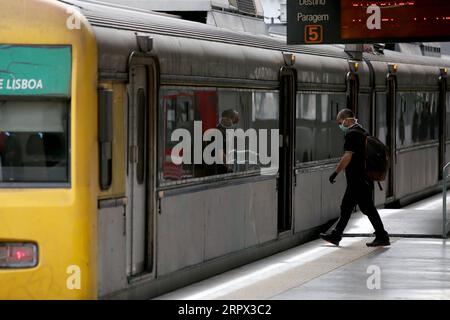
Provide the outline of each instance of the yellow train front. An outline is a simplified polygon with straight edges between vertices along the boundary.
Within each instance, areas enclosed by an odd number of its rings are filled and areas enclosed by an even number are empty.
[[[450,159],[450,124],[447,120],[450,100],[447,72],[450,64],[443,59],[407,56],[387,50],[382,54],[364,53],[365,59],[356,62],[339,46],[289,46],[278,38],[232,31],[140,10],[88,0],[0,0],[0,299],[123,299],[152,297],[284,250],[314,238],[322,228],[339,217],[339,203],[345,183],[342,176],[332,188],[327,182],[341,155],[342,136],[335,122],[336,113],[345,106],[353,109],[361,123],[391,148],[391,168],[383,189],[375,191],[376,205],[405,203],[440,190],[439,168]],[[239,128],[271,135],[270,153],[280,167],[259,163],[240,163],[223,173],[202,163],[177,163],[171,154],[176,144],[171,138],[177,128],[191,133],[201,152],[203,131],[216,127],[224,113],[231,110],[240,114]],[[419,137],[414,130],[398,131],[415,123],[415,115],[429,107],[429,125]],[[202,132],[195,131],[199,120],[202,125]]]
[[[0,188],[0,299],[82,299],[95,298],[97,294],[96,273],[96,214],[98,185],[97,128],[97,84],[96,43],[90,29],[83,18],[75,12],[68,14],[67,7],[55,1],[2,0],[0,14]]]

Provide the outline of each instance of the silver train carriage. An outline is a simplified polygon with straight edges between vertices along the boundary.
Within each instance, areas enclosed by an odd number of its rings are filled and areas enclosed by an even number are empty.
[[[364,53],[361,61],[354,60],[340,46],[287,46],[284,41],[269,36],[244,34],[137,10],[68,0],[62,2],[72,5],[86,17],[93,29],[98,43],[99,87],[112,93],[114,102],[112,118],[114,131],[112,158],[102,158],[101,165],[112,159],[112,176],[102,169],[105,190],[112,188],[118,192],[106,192],[99,200],[99,296],[105,298],[138,298],[154,296],[308,241],[338,218],[340,202],[346,185],[342,174],[334,186],[327,181],[342,152],[343,138],[335,122],[336,112],[347,106],[355,111],[360,122],[391,149],[391,169],[381,191],[376,187],[375,196],[377,206],[398,206],[437,191],[442,177],[441,168],[450,158],[450,117],[450,94],[446,76],[449,60],[409,56],[387,50],[380,54]],[[281,140],[279,152],[280,167],[277,175],[263,175],[258,167],[246,164],[237,166],[232,173],[209,175],[198,165],[173,165],[170,154],[173,143],[168,139],[175,128],[191,128],[194,121],[203,121],[204,126],[215,127],[222,111],[230,108],[240,112],[239,128],[279,129]],[[135,157],[145,161],[136,165]]]

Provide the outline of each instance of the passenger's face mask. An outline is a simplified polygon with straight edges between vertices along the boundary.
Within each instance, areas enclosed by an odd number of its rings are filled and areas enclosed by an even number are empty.
[[[349,130],[349,128],[344,126],[343,124],[339,124],[339,128],[345,133]]]
[[[227,118],[222,118],[221,122],[222,126],[228,129],[233,129],[233,124],[231,120]]]
[[[347,133],[350,128],[351,127],[346,127],[344,124],[346,120],[351,119],[354,119],[355,120],[355,124],[357,123],[357,119],[351,118],[346,118],[346,119],[345,118],[341,124],[339,124],[339,128],[345,133]]]

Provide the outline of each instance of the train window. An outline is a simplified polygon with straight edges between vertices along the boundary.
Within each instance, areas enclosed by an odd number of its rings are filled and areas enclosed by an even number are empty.
[[[376,113],[375,133],[377,138],[384,143],[387,144],[388,128],[388,122],[387,118],[388,114],[387,107],[387,94],[384,92],[376,92],[376,110],[375,115]]]
[[[450,140],[450,92],[448,92],[446,96],[446,114],[447,112],[446,119],[447,123],[446,128],[447,128],[446,133],[446,139],[449,140]]]
[[[358,100],[358,115],[357,113],[358,122],[368,131],[370,131],[370,123],[371,113],[370,115],[371,107],[371,95],[369,94],[360,94]]]
[[[69,135],[68,131],[69,121],[69,103],[60,101],[0,101],[0,183],[39,183],[52,182],[59,183],[68,182],[69,178],[68,151]]]
[[[136,171],[137,183],[141,185],[144,181],[145,177],[145,169],[146,139],[147,135],[146,124],[146,119],[147,101],[146,95],[144,89],[139,89],[137,93],[137,133],[138,159],[136,167]]]
[[[263,129],[267,130],[268,135],[267,137],[267,141],[270,142],[272,138],[272,129],[279,130],[279,96],[277,92],[268,92],[254,91],[252,94],[252,104],[251,123],[250,127],[257,130]],[[271,150],[271,143],[267,143],[268,151],[267,149],[267,154],[274,155],[274,152],[279,152],[279,150]],[[258,164],[262,167],[266,167],[270,166],[270,164]]]
[[[278,128],[278,112],[279,105],[277,92],[267,92],[256,90],[221,89],[199,88],[165,87],[160,92],[159,117],[160,121],[159,134],[161,143],[159,152],[164,156],[159,158],[159,180],[163,182],[176,181],[226,174],[232,175],[259,169],[262,165],[249,161],[258,155],[249,147],[249,140],[245,138],[245,147],[241,150],[231,150],[227,155],[236,161],[231,164],[205,164],[203,157],[203,151],[216,140],[206,141],[202,138],[207,129],[219,129],[224,139],[221,145],[225,145],[225,128],[242,129],[245,133],[249,128],[260,129],[271,129]],[[177,129],[185,129],[191,138],[190,150],[182,149],[182,153],[186,152],[190,153],[190,157],[184,158],[185,154],[178,154],[183,161],[177,165],[172,155],[173,148],[180,143],[181,138],[172,141],[172,136]],[[201,152],[200,162],[194,156]],[[236,139],[233,145],[238,146]],[[216,151],[211,152],[214,157]],[[200,140],[196,136],[200,134]],[[185,159],[191,159],[190,163]]]
[[[187,129],[193,137],[193,121],[195,120],[193,116],[193,108],[194,96],[192,90],[164,90],[161,92],[160,111],[160,128],[163,132],[160,136],[163,140],[162,149],[159,154],[164,157],[160,163],[162,166],[162,180],[179,180],[194,177],[194,169],[192,163],[184,163],[181,165],[174,164],[172,160],[171,153],[173,148],[177,143],[170,140],[170,138],[176,129]]]
[[[338,111],[346,107],[346,100],[347,98],[345,93],[325,93],[303,92],[297,94],[296,129],[296,147],[295,151],[296,163],[304,163],[324,160],[336,158],[342,154],[343,136],[336,123],[336,116]]]
[[[399,92],[397,99],[397,108],[396,112],[397,124],[397,131],[396,135],[397,139],[397,146],[401,147],[405,147],[424,142],[438,140],[438,115],[437,111],[438,105],[438,92]]]

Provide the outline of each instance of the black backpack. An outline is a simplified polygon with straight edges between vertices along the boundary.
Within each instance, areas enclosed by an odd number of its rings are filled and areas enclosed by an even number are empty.
[[[376,182],[384,181],[389,170],[389,150],[386,145],[376,138],[367,133],[361,126],[358,126],[360,130],[356,128],[351,131],[361,132],[360,133],[365,135],[366,139],[365,144],[366,144],[365,157],[365,173],[367,178],[372,181],[378,181]],[[382,186],[378,183],[380,187]]]
[[[372,181],[384,181],[386,177],[387,173],[389,169],[389,151],[386,145],[381,142],[380,140],[373,136],[367,135],[366,138],[366,151],[365,172],[368,179]]]

